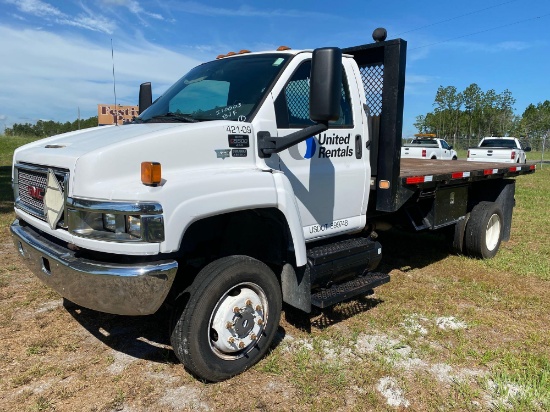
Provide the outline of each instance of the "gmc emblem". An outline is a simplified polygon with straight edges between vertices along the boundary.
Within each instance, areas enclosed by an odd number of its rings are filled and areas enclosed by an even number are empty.
[[[44,189],[39,187],[33,186],[28,186],[28,190],[27,188],[28,194],[29,196],[37,200],[38,200],[42,201],[44,197]]]

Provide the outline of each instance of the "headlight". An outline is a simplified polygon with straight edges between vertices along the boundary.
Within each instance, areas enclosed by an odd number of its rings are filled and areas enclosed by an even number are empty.
[[[164,222],[160,205],[152,203],[138,203],[100,202],[69,199],[67,203],[68,228],[71,233],[77,236],[117,242],[164,242]]]
[[[116,215],[112,214],[104,214],[102,215],[103,221],[103,225],[104,229],[111,232],[115,232],[116,230]]]
[[[140,216],[126,216],[126,227],[127,233],[131,236],[136,238],[140,238],[141,236],[141,220]]]

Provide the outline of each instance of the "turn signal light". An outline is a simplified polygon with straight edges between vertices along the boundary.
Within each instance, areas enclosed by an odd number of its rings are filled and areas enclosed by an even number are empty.
[[[157,162],[141,162],[141,180],[144,185],[155,186],[161,183],[161,164]]]

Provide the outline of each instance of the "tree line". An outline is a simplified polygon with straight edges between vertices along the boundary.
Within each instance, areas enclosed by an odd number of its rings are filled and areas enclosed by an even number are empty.
[[[541,150],[543,141],[550,133],[550,100],[536,104],[530,104],[520,117],[514,113],[514,105],[516,101],[511,92],[507,89],[498,94],[494,89],[483,91],[477,84],[473,83],[459,92],[455,86],[440,86],[437,90],[433,105],[435,110],[424,115],[417,116],[414,125],[420,133],[434,133],[452,143],[454,147],[463,148],[473,146],[484,136],[514,136],[528,142],[534,150]]]
[[[4,134],[7,136],[23,136],[43,138],[58,134],[98,126],[98,116],[94,116],[87,119],[78,119],[72,122],[68,121],[64,123],[47,120],[39,120],[34,124],[28,123],[20,124],[16,123],[11,127],[5,129]]]

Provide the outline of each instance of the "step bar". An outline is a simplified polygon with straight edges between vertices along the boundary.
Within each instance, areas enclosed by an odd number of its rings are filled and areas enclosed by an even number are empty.
[[[373,289],[390,281],[390,276],[387,274],[379,272],[371,272],[357,278],[339,284],[335,284],[328,288],[323,288],[311,295],[311,305],[321,308],[324,308],[362,294],[366,294]]]

